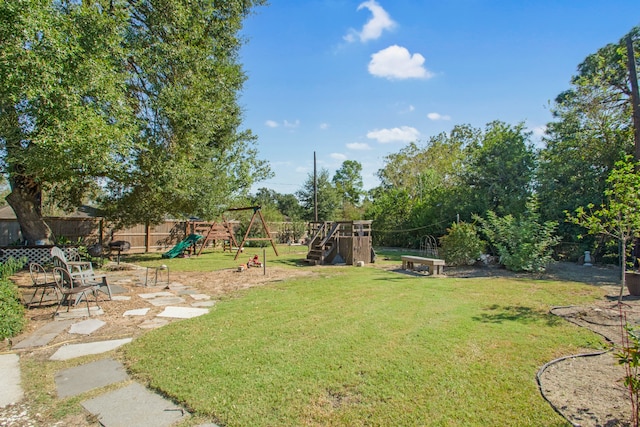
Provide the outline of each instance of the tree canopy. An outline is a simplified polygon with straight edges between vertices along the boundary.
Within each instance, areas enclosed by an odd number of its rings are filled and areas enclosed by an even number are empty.
[[[242,41],[238,35],[243,19],[264,0],[245,0],[185,2],[173,0],[95,0],[91,1],[37,0],[0,0],[0,79],[0,158],[12,190],[7,199],[18,217],[25,239],[31,241],[51,238],[50,232],[41,217],[42,194],[63,208],[73,208],[89,197],[99,200],[109,218],[124,224],[160,221],[165,215],[212,217],[217,215],[231,196],[248,191],[253,182],[269,176],[270,172],[266,163],[258,159],[251,131],[239,129],[243,118],[237,97],[246,78],[237,59]]]

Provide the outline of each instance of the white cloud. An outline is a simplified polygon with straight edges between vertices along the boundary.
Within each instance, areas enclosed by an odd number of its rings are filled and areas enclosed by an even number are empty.
[[[347,160],[348,157],[345,155],[341,153],[331,153],[330,156],[332,159],[342,161]]]
[[[358,37],[362,43],[363,43],[369,40],[375,40],[379,38],[384,30],[390,30],[397,25],[396,24],[386,11],[374,0],[369,0],[359,4],[357,11],[368,8],[373,16],[363,26],[361,31],[352,30],[343,38],[349,42],[354,42]]]
[[[532,133],[533,131],[533,136],[537,138],[540,138],[544,136],[547,129],[546,125],[542,125],[534,128],[533,127]]]
[[[319,126],[319,127],[321,130],[325,130],[329,128],[329,124],[327,123],[321,123]]]
[[[385,129],[371,131],[366,134],[368,138],[377,140],[379,143],[402,142],[414,142],[419,138],[420,134],[418,130],[412,127],[407,126],[403,126],[399,128]]]
[[[275,128],[279,126],[279,124],[275,121],[271,120],[267,120],[265,123],[266,126],[271,128]]]
[[[443,115],[439,113],[435,112],[431,112],[433,113],[428,113],[427,116],[430,120],[437,121],[443,120],[447,121],[452,119],[451,118],[449,115]]]
[[[300,121],[298,120],[293,121],[295,122],[289,122],[288,120],[284,120],[284,127],[291,128],[296,128],[300,125]]]
[[[433,77],[433,74],[423,66],[425,59],[420,53],[411,54],[406,48],[396,45],[392,45],[372,55],[368,68],[369,72],[374,76],[386,78],[390,80],[399,79],[420,78],[427,79]]]
[[[353,143],[347,143],[346,146],[348,149],[358,151],[370,150],[371,146],[370,145],[366,143],[355,142]]]
[[[299,166],[295,168],[295,172],[300,173],[307,173],[309,170],[309,168],[301,166]]]
[[[365,24],[360,32],[353,29],[350,30],[348,34],[343,37],[348,42],[354,42],[357,38],[362,42],[378,39],[384,30],[391,30],[396,24],[390,17],[388,13],[374,0],[369,0],[360,4],[357,9],[359,11],[366,8],[372,13],[371,19]]]

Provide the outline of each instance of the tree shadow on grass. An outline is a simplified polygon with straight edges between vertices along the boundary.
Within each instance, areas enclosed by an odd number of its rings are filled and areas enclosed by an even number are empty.
[[[495,304],[485,308],[486,312],[472,318],[473,320],[485,323],[491,323],[500,324],[506,322],[510,322],[531,323],[543,321],[549,326],[555,326],[563,322],[562,319],[547,312],[523,306],[503,306]]]

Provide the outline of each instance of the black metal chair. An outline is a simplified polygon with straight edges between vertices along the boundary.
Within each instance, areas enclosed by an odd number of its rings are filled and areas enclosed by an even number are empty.
[[[54,267],[53,272],[53,276],[58,290],[62,296],[55,311],[54,316],[56,316],[61,305],[67,303],[67,313],[72,305],[75,306],[84,298],[87,306],[88,314],[91,317],[88,296],[92,293],[97,306],[96,290],[97,286],[93,285],[84,285],[79,279],[74,279],[67,269],[59,267]]]
[[[55,302],[57,303],[60,298],[55,281],[52,275],[48,274],[44,267],[38,263],[32,261],[29,265],[30,275],[34,291],[30,299],[26,304],[27,308],[31,308],[38,292],[40,291],[41,293],[38,305],[42,305],[42,303],[46,294],[54,293],[56,297]]]

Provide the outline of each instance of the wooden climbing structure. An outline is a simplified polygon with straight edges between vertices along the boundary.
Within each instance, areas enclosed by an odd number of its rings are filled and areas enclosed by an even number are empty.
[[[355,265],[359,262],[366,264],[374,262],[375,254],[372,245],[371,225],[373,221],[355,221],[317,222],[309,222],[309,251],[306,258],[306,262],[316,265],[338,264]]]
[[[253,210],[253,214],[242,241],[238,247],[238,249],[234,259],[237,259],[240,253],[242,252],[245,242],[250,241],[270,241],[276,256],[279,256],[276,245],[272,237],[267,225],[261,212],[261,206],[254,206],[250,207],[238,208],[233,208],[226,210],[229,212],[236,211],[240,211]],[[253,225],[255,221],[256,215],[260,220],[263,226],[263,230],[267,237],[256,237],[250,238],[249,235],[251,231]]]
[[[230,249],[238,246],[235,239],[232,225],[223,217],[221,222],[191,222],[191,233],[201,235],[204,237],[201,241],[197,254],[199,256],[208,243],[222,241],[223,243],[223,250],[226,250],[227,246],[227,241]]]

